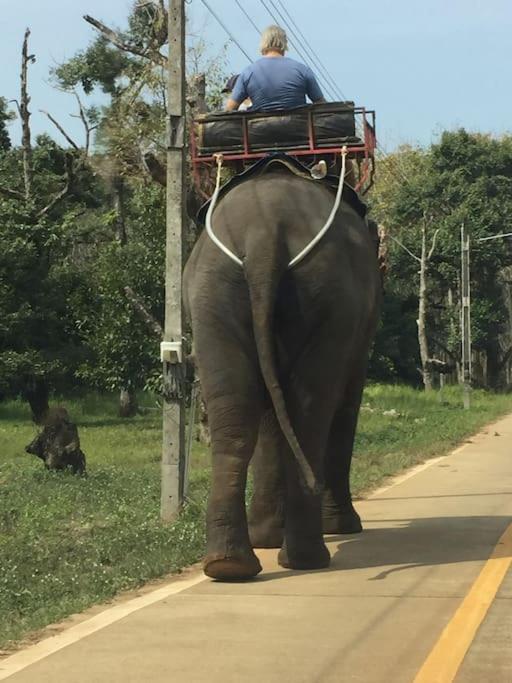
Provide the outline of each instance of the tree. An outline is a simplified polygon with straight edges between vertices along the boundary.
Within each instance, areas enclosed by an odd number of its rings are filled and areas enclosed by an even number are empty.
[[[14,114],[8,110],[8,104],[6,99],[0,96],[0,154],[11,149],[11,140],[7,128],[7,124],[15,118]]]
[[[161,370],[157,341],[155,335],[125,292],[127,287],[134,293],[154,321],[163,321],[164,290],[163,283],[165,251],[162,247],[165,240],[165,206],[162,188],[146,180],[133,188],[126,204],[126,220],[127,242],[123,245],[116,240],[100,245],[88,270],[89,296],[81,316],[83,321],[81,331],[84,341],[94,353],[82,366],[79,373],[82,379],[103,389],[122,391],[128,393],[120,407],[126,417],[136,411],[135,391],[146,386],[148,379],[157,376]]]
[[[427,244],[437,233],[436,245],[422,271],[424,283],[421,292],[426,333],[423,337],[423,362],[429,355],[430,346],[454,364],[460,356],[459,312],[460,286],[460,227],[463,220],[470,229],[475,247],[477,238],[512,230],[512,142],[510,137],[497,138],[460,131],[442,133],[438,143],[427,150],[404,148],[381,163],[380,178],[372,194],[372,204],[379,221],[384,222],[392,237],[388,289],[404,303],[412,297],[420,304],[420,292],[416,290],[419,253],[429,255]],[[497,386],[504,359],[512,343],[508,311],[506,307],[503,272],[511,257],[507,243],[487,242],[485,247],[473,248],[472,271],[474,348],[485,354],[488,360],[490,385]],[[508,340],[504,345],[505,332]]]
[[[90,266],[91,299],[94,303],[94,316],[86,310],[80,317],[88,322],[82,328],[84,341],[93,351],[93,357],[81,367],[81,377],[97,386],[120,391],[121,414],[132,414],[135,410],[135,391],[150,382],[155,387],[161,367],[153,330],[149,328],[134,301],[138,301],[158,325],[163,321],[165,217],[165,167],[164,163],[166,112],[166,73],[162,67],[167,61],[161,50],[167,39],[167,17],[163,2],[135,2],[129,15],[127,30],[112,29],[93,17],[84,17],[99,33],[89,46],[52,72],[58,85],[66,89],[83,88],[86,94],[94,95],[94,89],[99,88],[110,96],[110,101],[99,114],[94,164],[109,191],[111,207],[101,219],[104,229],[111,229],[116,236],[111,244],[102,244]],[[190,49],[191,81],[188,97],[190,105],[197,105],[199,80],[192,77],[196,69],[208,69],[209,95],[212,100],[218,99],[223,81],[222,57],[208,58],[205,41],[195,39]],[[188,246],[196,239],[196,230],[191,226]],[[126,297],[127,287],[135,297]]]
[[[84,284],[72,263],[73,236],[80,214],[97,203],[98,189],[95,179],[85,163],[83,151],[78,148],[62,149],[46,135],[38,136],[34,145],[31,138],[28,84],[28,69],[34,58],[28,51],[29,30],[23,40],[22,57],[21,95],[17,105],[22,128],[22,147],[6,149],[0,156],[0,360],[0,394],[21,394],[30,404],[35,422],[41,422],[47,413],[50,390],[69,380],[83,352],[69,303]]]

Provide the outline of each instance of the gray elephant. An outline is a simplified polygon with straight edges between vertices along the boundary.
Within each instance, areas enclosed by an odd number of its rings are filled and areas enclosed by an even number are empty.
[[[192,324],[195,358],[208,411],[212,450],[212,482],[207,511],[207,550],[203,565],[206,575],[218,579],[241,579],[255,576],[262,569],[252,547],[281,545],[279,563],[298,570],[328,567],[330,558],[322,534],[361,530],[360,521],[352,506],[349,485],[350,462],[369,349],[375,331],[380,299],[380,282],[374,243],[366,222],[350,202],[342,202],[331,228],[305,259],[291,269],[287,265],[320,230],[335,203],[332,190],[324,184],[291,174],[289,170],[270,167],[267,172],[244,181],[222,197],[213,215],[213,226],[219,239],[242,260],[242,267],[230,259],[203,232],[190,257],[184,273],[184,304]],[[245,498],[248,466],[254,454],[255,488],[248,527]]]

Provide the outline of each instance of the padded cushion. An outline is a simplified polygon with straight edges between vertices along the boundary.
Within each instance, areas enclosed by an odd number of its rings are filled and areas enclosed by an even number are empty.
[[[355,133],[354,102],[349,102],[309,105],[291,110],[279,112],[223,112],[205,115],[196,119],[198,147],[198,156],[206,156],[218,152],[237,154],[243,152],[243,121],[247,119],[250,147],[251,151],[256,152],[302,149],[309,149],[309,116],[312,115],[313,126],[316,148],[324,148],[342,146],[343,144],[360,142]]]

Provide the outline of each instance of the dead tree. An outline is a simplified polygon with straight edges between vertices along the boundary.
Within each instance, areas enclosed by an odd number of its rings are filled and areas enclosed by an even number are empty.
[[[138,2],[136,7],[142,7],[151,8],[152,20],[152,25],[147,37],[147,41],[145,45],[134,44],[125,40],[122,34],[112,29],[100,21],[89,15],[84,15],[84,20],[91,25],[110,42],[119,49],[123,51],[142,58],[160,67],[167,67],[167,58],[159,51],[167,41],[167,13],[163,0],[148,0],[145,2]]]
[[[60,124],[50,114],[46,113],[50,120],[64,136],[73,149],[65,152],[65,170],[61,187],[53,196],[45,197],[43,201],[35,195],[33,187],[34,172],[30,120],[31,113],[29,107],[31,101],[28,84],[29,66],[35,62],[35,56],[29,52],[30,29],[26,29],[23,40],[21,54],[20,99],[15,101],[20,118],[22,131],[21,145],[23,165],[22,182],[23,190],[0,187],[0,193],[23,204],[28,221],[35,225],[48,214],[72,192],[75,175],[79,166],[84,163],[88,152],[88,146],[79,154],[80,148],[71,139]],[[43,425],[50,415],[48,383],[44,377],[35,376],[28,380],[22,392],[22,396],[30,405],[34,422]],[[87,140],[92,128],[88,123],[80,102],[80,116],[87,127]]]
[[[421,371],[424,387],[427,391],[433,389],[433,368],[437,366],[440,361],[430,357],[429,345],[426,326],[428,302],[427,282],[429,265],[435,250],[436,242],[439,231],[437,228],[432,237],[429,248],[427,245],[427,231],[432,222],[432,218],[428,218],[424,213],[421,224],[421,253],[418,257],[398,239],[390,235],[391,239],[395,242],[405,251],[420,264],[419,275],[418,314],[417,322],[418,332],[418,340],[421,363]]]

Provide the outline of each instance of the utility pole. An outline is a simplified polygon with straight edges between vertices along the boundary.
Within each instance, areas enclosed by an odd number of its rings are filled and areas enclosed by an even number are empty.
[[[168,15],[168,38],[169,42],[168,73],[167,166],[167,220],[166,243],[165,312],[164,339],[161,346],[161,356],[163,364],[163,443],[161,476],[161,519],[165,522],[172,521],[177,515],[183,500],[185,455],[185,371],[182,346],[182,281],[183,259],[182,241],[185,222],[185,60],[185,0],[170,0]]]
[[[463,395],[464,409],[470,409],[471,360],[470,292],[470,251],[469,236],[463,223],[461,227],[461,326],[462,348],[462,365]]]

